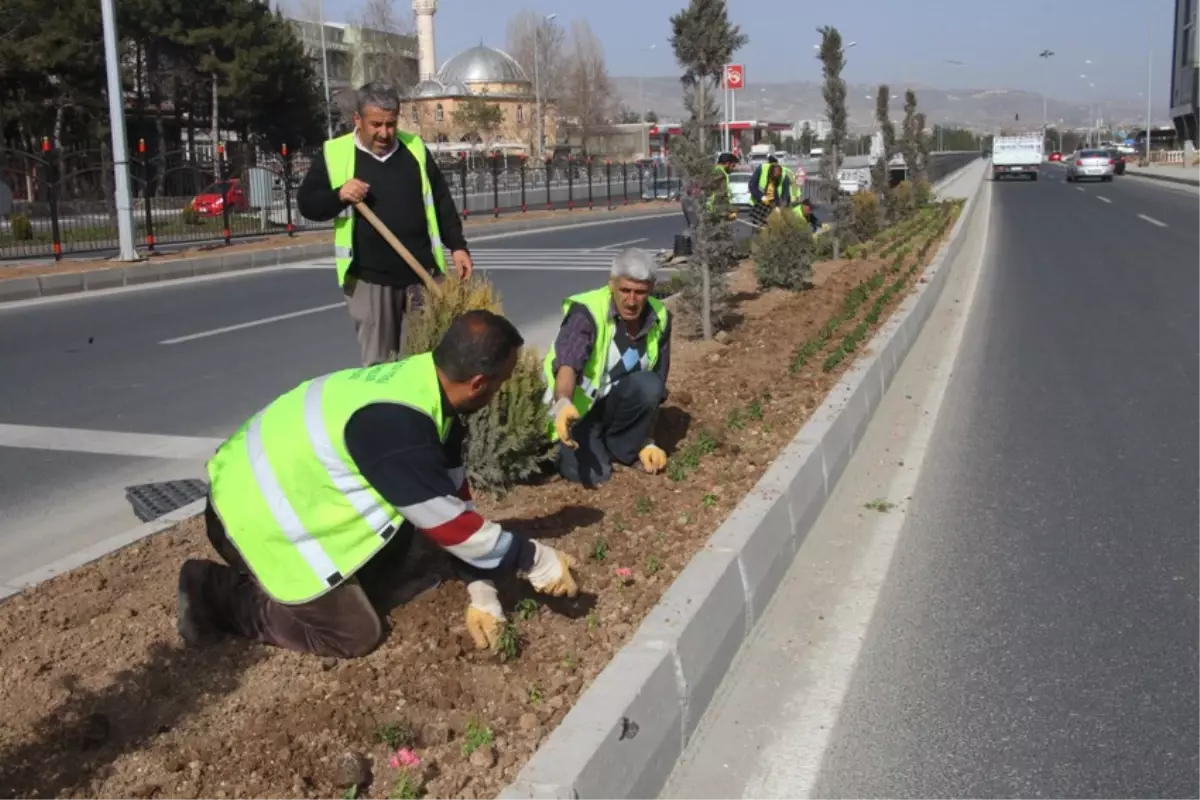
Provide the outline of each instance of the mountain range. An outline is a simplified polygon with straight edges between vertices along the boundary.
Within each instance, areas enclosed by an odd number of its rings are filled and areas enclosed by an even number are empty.
[[[942,124],[982,132],[1039,129],[1043,120],[1043,97],[1037,93],[1014,89],[941,89],[929,86],[892,84],[891,120],[898,125],[903,118],[904,90],[911,87],[917,92],[918,108],[926,114],[927,125]],[[820,82],[804,81],[760,85],[737,92],[736,119],[761,119],[775,121],[818,120],[826,115]],[[1051,125],[1068,129],[1089,127],[1094,109],[1103,124],[1130,130],[1144,128],[1146,113],[1145,101],[1111,99],[1099,101],[1091,107],[1086,97],[1065,101],[1051,97],[1046,101],[1046,117]],[[679,120],[683,114],[681,84],[676,77],[613,77],[613,81],[620,103],[628,109],[640,109],[639,97],[644,95],[645,108],[654,111],[662,120]],[[876,85],[850,84],[847,88],[847,106],[850,131],[866,132],[874,129]],[[1166,108],[1156,107],[1152,125],[1166,124]]]

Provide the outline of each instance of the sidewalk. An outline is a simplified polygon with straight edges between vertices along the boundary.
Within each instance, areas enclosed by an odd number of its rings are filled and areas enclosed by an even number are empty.
[[[1200,186],[1200,167],[1187,167],[1182,164],[1153,164],[1147,167],[1141,167],[1134,163],[1126,162],[1126,174],[1139,177],[1196,186]]]

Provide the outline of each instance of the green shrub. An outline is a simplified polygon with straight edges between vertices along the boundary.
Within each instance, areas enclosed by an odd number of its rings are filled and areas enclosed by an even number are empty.
[[[892,200],[893,218],[898,220],[907,218],[917,210],[916,193],[913,184],[905,180],[893,189]]]
[[[193,206],[189,204],[181,211],[180,218],[184,225],[199,225],[203,224],[203,220],[200,215]]]
[[[797,291],[811,286],[812,266],[816,256],[816,250],[808,223],[797,215],[788,211],[771,213],[767,223],[755,236],[752,248],[759,288],[777,287]]]
[[[465,447],[466,465],[473,489],[499,493],[536,473],[550,453],[545,407],[543,403],[545,388],[540,353],[526,344],[522,351],[511,378],[506,382],[489,405],[467,417],[468,435]],[[452,276],[441,282],[441,292],[435,297],[426,292],[421,308],[413,312],[405,331],[402,349],[405,354],[425,352],[433,349],[456,316],[473,309],[486,309],[502,314],[501,302],[492,285],[484,278],[473,276],[466,282]]]
[[[869,240],[877,234],[881,227],[881,209],[878,196],[875,192],[868,190],[861,190],[853,195],[851,199],[851,212],[855,231],[859,239],[863,241]]]
[[[923,209],[931,205],[933,198],[932,188],[928,181],[922,180],[918,180],[914,185],[913,192],[915,205],[919,209]]]
[[[10,230],[13,241],[31,241],[34,237],[33,227],[29,218],[26,214],[17,213],[10,216]]]

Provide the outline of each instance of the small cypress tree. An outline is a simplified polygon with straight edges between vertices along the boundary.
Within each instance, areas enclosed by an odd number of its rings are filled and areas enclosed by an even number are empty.
[[[886,219],[891,217],[890,196],[890,170],[889,163],[895,152],[895,128],[890,119],[889,111],[890,101],[890,87],[885,83],[878,87],[876,101],[876,119],[881,136],[882,146],[879,160],[872,167],[872,186]]]
[[[465,460],[472,487],[478,490],[499,493],[536,473],[551,451],[547,429],[541,354],[527,344],[522,350],[512,376],[502,387],[489,405],[466,418],[468,436],[465,445]],[[406,327],[402,347],[404,354],[427,352],[434,348],[456,316],[473,309],[486,309],[503,314],[501,299],[488,280],[474,275],[466,282],[452,276],[441,282],[441,290],[435,297],[427,292],[421,307],[413,312]]]
[[[835,258],[839,256],[841,243],[853,243],[847,240],[850,228],[849,203],[838,191],[840,170],[843,161],[847,131],[846,85],[841,76],[845,61],[841,35],[836,27],[825,26],[817,30],[822,39],[819,49],[818,58],[822,63],[824,81],[823,94],[831,130],[828,139],[828,149],[821,160],[821,174],[832,194],[833,219],[835,227],[833,233],[833,250]]]

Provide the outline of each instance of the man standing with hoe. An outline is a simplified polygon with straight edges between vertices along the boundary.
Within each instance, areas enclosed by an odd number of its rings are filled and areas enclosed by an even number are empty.
[[[610,479],[613,461],[627,465],[638,464],[646,473],[658,473],[667,466],[667,454],[651,439],[659,407],[667,395],[666,385],[670,363],[670,322],[665,305],[651,294],[656,283],[656,265],[648,252],[635,248],[621,251],[614,260],[609,281],[605,286],[567,298],[563,304],[563,318],[557,338],[545,358],[546,400],[551,406],[550,437],[559,441],[559,471],[565,479],[591,487]]]
[[[398,130],[400,93],[383,83],[368,83],[358,91],[354,131],[325,142],[322,159],[315,159],[296,196],[301,215],[316,221],[334,220],[334,244],[337,275],[354,323],[365,367],[399,356],[404,316],[420,303],[420,278],[385,238],[354,206],[366,205],[429,273],[439,279],[447,272],[444,249],[448,248],[459,276],[466,280],[473,268],[459,215],[444,176],[419,136]]]

